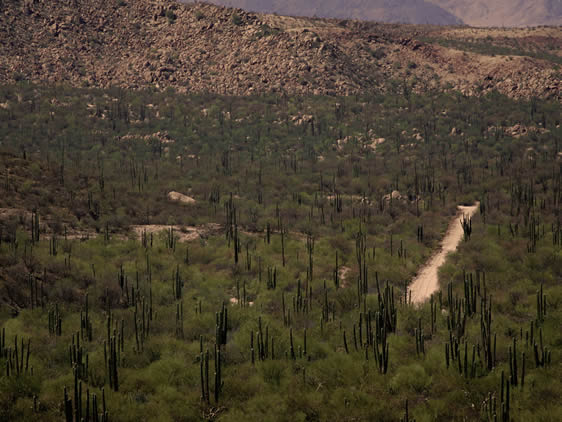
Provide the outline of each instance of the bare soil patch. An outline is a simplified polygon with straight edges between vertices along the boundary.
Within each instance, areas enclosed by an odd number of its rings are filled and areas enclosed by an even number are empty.
[[[201,226],[191,226],[169,225],[159,225],[156,224],[152,225],[136,225],[129,227],[138,238],[142,237],[143,233],[150,234],[155,234],[174,229],[174,235],[178,241],[183,242],[192,241],[202,237],[208,236],[221,230],[221,226],[218,224],[208,224]]]
[[[233,297],[231,297],[229,302],[230,302],[231,305],[237,305],[239,304],[239,300],[237,298]],[[249,306],[253,306],[254,304],[254,302],[247,302],[248,307]]]

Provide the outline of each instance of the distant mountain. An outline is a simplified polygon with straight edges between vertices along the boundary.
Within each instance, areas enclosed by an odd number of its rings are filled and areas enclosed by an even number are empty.
[[[562,25],[562,0],[473,0],[469,1],[457,0],[428,0],[460,18],[467,24],[473,26],[495,26],[499,27],[553,25]]]
[[[397,0],[308,0],[304,1],[294,0],[209,0],[213,3],[258,12],[298,16],[310,16],[340,18],[348,18],[386,22],[449,25],[464,23],[473,26],[506,26],[515,27],[519,26],[562,25],[562,0]]]
[[[209,0],[213,3],[230,7],[236,7],[251,11],[265,13],[275,13],[283,15],[338,18],[367,20],[385,22],[423,24],[454,25],[462,24],[462,20],[437,5],[425,0],[309,0],[305,1],[293,0]]]

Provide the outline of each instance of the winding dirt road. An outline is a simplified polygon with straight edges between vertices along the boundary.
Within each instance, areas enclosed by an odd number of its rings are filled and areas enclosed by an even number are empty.
[[[430,258],[410,284],[411,298],[412,303],[417,304],[422,303],[430,298],[431,295],[439,289],[438,270],[444,263],[448,254],[455,251],[462,240],[464,235],[461,223],[462,216],[472,217],[478,210],[480,203],[476,201],[475,205],[469,206],[458,206],[458,210],[457,215],[453,218],[441,243],[441,249]]]

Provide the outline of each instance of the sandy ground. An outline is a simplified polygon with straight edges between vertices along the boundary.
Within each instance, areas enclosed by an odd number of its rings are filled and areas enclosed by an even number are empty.
[[[17,217],[22,216],[26,219],[29,219],[32,215],[32,213],[24,209],[16,208],[0,208],[0,219],[8,219],[12,217]]]
[[[463,214],[472,217],[477,211],[479,207],[479,202],[472,206],[459,206],[457,215],[453,218],[441,243],[441,249],[429,259],[418,274],[412,281],[410,285],[411,297],[412,303],[419,304],[429,299],[431,295],[439,289],[438,270],[444,263],[447,256],[450,252],[454,252],[463,238],[463,230],[460,222],[462,218]]]
[[[193,226],[185,226],[153,225],[142,225],[130,226],[130,229],[135,233],[137,237],[141,238],[144,231],[148,234],[155,234],[170,230],[170,228],[174,228],[174,235],[178,241],[183,242],[195,240],[202,236],[206,236],[221,230],[221,225],[211,223],[209,224],[197,227]]]

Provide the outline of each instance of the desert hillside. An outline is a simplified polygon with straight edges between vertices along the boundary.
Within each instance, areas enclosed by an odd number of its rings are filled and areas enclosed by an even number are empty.
[[[560,73],[562,34],[561,28],[545,28],[498,31],[451,27],[380,24],[356,21],[284,17],[276,15],[258,14],[206,4],[183,4],[168,0],[143,0],[115,1],[92,0],[76,2],[29,1],[4,3],[4,13],[0,15],[0,81],[62,82],[81,87],[171,88],[184,92],[208,92],[238,94],[273,92],[324,94],[332,95],[407,89],[419,92],[435,88],[452,89],[471,95],[497,90],[513,98],[527,97],[560,98]]]

